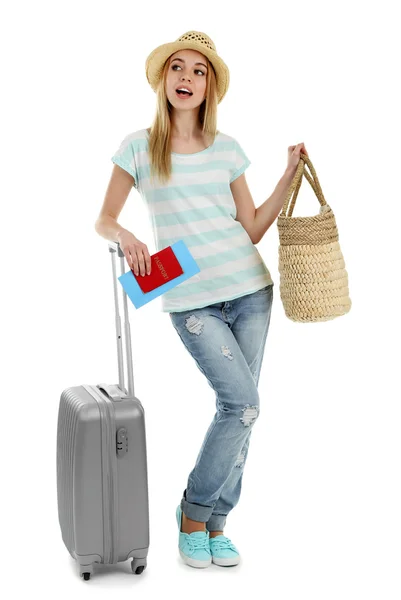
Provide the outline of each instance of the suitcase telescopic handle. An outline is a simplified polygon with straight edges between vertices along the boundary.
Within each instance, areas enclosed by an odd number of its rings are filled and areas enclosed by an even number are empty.
[[[112,263],[113,283],[115,307],[115,313],[116,335],[118,363],[119,384],[118,386],[123,397],[127,395],[127,391],[124,384],[124,376],[123,355],[121,321],[120,316],[117,283],[116,260],[116,252],[120,260],[120,264],[121,276],[125,271],[125,264],[124,262],[125,256],[118,242],[110,241],[108,245]],[[131,336],[127,302],[127,295],[123,287],[121,286],[123,293],[124,327],[126,352],[126,356],[128,384],[128,396],[134,399],[134,385],[132,357]]]

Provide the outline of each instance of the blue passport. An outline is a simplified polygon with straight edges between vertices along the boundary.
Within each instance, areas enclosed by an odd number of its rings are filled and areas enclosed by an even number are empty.
[[[200,269],[190,252],[184,241],[181,240],[171,245],[171,248],[176,258],[182,269],[183,273],[180,275],[155,288],[148,292],[143,292],[136,278],[131,269],[127,272],[120,276],[118,278],[123,288],[136,308],[138,308],[142,306],[188,279],[200,271]]]

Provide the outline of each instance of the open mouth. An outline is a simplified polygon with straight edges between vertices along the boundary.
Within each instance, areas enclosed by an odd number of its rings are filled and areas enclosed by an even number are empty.
[[[178,97],[182,98],[186,98],[192,96],[193,94],[188,92],[178,91],[176,89],[176,93]]]

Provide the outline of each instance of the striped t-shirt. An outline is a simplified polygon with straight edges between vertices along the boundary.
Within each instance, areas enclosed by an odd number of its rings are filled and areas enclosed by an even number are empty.
[[[189,154],[172,153],[172,177],[166,186],[159,183],[156,176],[151,183],[148,147],[149,134],[146,128],[131,133],[124,138],[111,160],[132,175],[135,181],[134,185],[147,206],[157,252],[182,239],[201,270],[197,273],[162,295],[162,312],[178,312],[202,307],[219,302],[234,299],[254,292],[270,284],[274,285],[268,269],[244,227],[236,218],[236,205],[229,185],[252,164],[235,138],[218,131],[213,144],[201,151]]]

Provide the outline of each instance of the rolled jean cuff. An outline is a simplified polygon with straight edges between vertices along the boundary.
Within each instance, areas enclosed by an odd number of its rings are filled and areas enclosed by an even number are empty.
[[[206,526],[207,530],[211,532],[214,531],[224,531],[225,526],[226,522],[226,515],[222,515],[212,514],[208,521],[206,522]]]
[[[189,519],[196,521],[203,522],[207,522],[212,515],[213,507],[204,506],[197,504],[191,503],[186,500],[186,490],[184,490],[180,505],[183,512]]]

